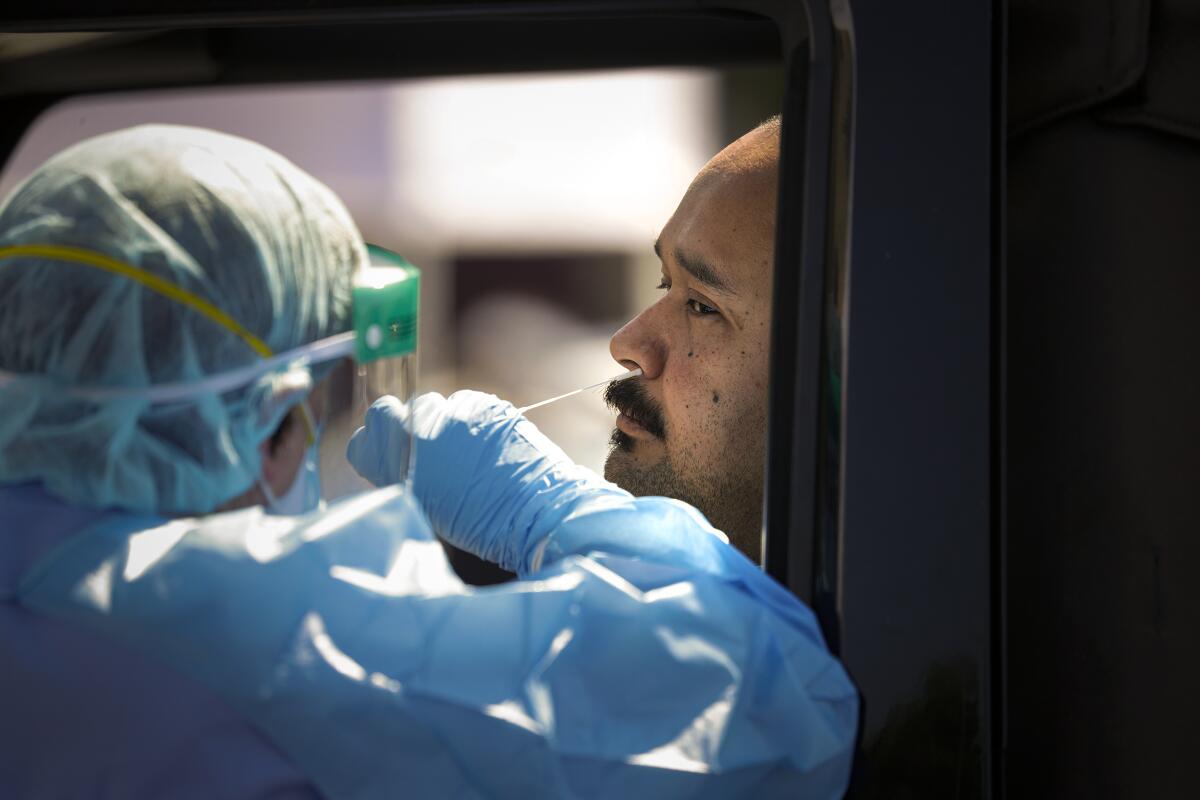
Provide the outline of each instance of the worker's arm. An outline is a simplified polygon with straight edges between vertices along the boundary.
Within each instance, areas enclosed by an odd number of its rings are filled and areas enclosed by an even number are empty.
[[[567,556],[598,553],[631,558],[714,575],[733,581],[786,618],[799,614],[820,640],[808,609],[736,550],[693,506],[663,497],[637,498],[574,462],[509,403],[481,392],[459,391],[447,399],[433,392],[417,398],[408,420],[409,409],[393,397],[380,398],[368,411],[364,427],[355,434],[348,448],[348,460],[363,477],[380,487],[395,482],[410,430],[417,447],[413,491],[437,535],[454,545],[525,577]]]
[[[483,590],[465,586],[456,578],[411,494],[397,486],[345,499],[308,517],[271,517],[256,508],[197,519],[150,520],[118,516],[73,539],[24,577],[21,604],[124,642],[210,686],[262,731],[329,797],[712,798],[745,797],[837,799],[846,791],[858,711],[857,695],[841,666],[826,649],[812,612],[722,541],[693,509],[675,501],[633,498],[576,467],[532,430],[491,415],[489,399],[481,412],[459,413],[422,441],[454,444],[443,471],[424,445],[418,450],[418,489],[444,529],[465,530],[481,550],[527,573],[524,579]],[[497,542],[492,528],[513,538]]]
[[[793,650],[793,665],[801,671],[827,659],[833,669],[824,676],[840,687],[828,696],[842,712],[857,707],[857,696],[841,668],[829,654],[812,611],[739,552],[691,505],[664,497],[637,498],[576,463],[509,404],[491,395],[463,390],[446,399],[434,393],[419,397],[412,412],[393,398],[382,398],[368,412],[365,426],[354,437],[347,456],[362,476],[381,486],[394,480],[400,446],[411,430],[417,446],[414,493],[436,533],[454,545],[527,578],[540,575],[573,556],[623,564],[622,573],[637,585],[636,575],[674,574],[705,577],[729,590],[806,642],[804,652]],[[843,731],[852,735],[854,722]],[[715,612],[704,608],[699,616]]]

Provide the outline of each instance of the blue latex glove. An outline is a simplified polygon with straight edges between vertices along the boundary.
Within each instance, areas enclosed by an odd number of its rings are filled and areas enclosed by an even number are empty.
[[[447,399],[436,393],[422,395],[414,401],[412,433],[417,446],[412,488],[437,534],[447,542],[511,571],[526,574],[539,566],[546,539],[576,510],[581,499],[632,502],[632,496],[575,463],[507,402],[489,394],[460,390]],[[366,413],[365,426],[356,432],[348,447],[347,458],[360,475],[377,486],[389,485],[397,481],[408,438],[407,407],[391,396],[379,398]]]

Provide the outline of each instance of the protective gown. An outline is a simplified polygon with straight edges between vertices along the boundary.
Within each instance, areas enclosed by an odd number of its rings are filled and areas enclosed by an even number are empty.
[[[827,653],[811,612],[739,554],[691,506],[661,498],[634,498],[573,463],[509,406],[487,395],[460,393],[449,399],[423,396],[414,413],[418,444],[415,482],[353,497],[306,518],[270,517],[255,509],[183,520],[115,514],[75,537],[29,572],[20,588],[23,605],[106,633],[164,661],[223,695],[330,797],[840,797],[846,785],[857,713],[856,695],[840,665]],[[385,483],[404,408],[381,401],[351,446],[351,460],[364,476]],[[452,541],[520,573],[521,581],[485,589],[466,587],[453,575],[429,524]]]

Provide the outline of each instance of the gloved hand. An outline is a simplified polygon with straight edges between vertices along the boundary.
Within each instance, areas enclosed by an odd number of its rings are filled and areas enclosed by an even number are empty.
[[[525,574],[537,568],[546,538],[553,533],[584,497],[594,500],[611,494],[614,500],[632,500],[631,496],[573,461],[508,403],[489,394],[460,390],[447,399],[436,393],[424,394],[414,401],[412,431],[416,449],[412,488],[437,534],[450,543],[513,572]],[[382,397],[366,413],[365,426],[356,432],[348,447],[347,458],[360,475],[377,486],[395,483],[408,440],[407,407],[394,397]]]

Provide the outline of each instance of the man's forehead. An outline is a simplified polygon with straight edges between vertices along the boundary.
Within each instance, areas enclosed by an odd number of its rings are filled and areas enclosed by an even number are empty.
[[[711,268],[718,280],[735,293],[742,293],[746,287],[762,283],[764,268],[768,274],[774,248],[774,183],[763,179],[761,175],[710,175],[696,180],[662,231],[654,247],[662,259],[674,262],[698,262]],[[716,286],[712,280],[704,280],[707,284]],[[679,263],[680,267],[687,269],[687,263]]]

